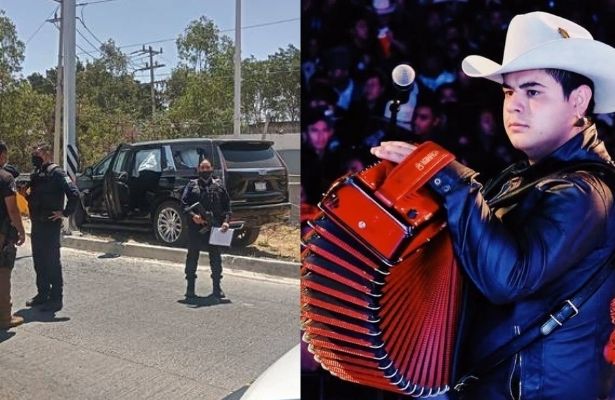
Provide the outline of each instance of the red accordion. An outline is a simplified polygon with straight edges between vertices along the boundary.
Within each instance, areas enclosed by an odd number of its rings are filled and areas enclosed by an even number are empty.
[[[333,184],[319,205],[322,213],[309,222],[310,229],[303,238],[301,293],[301,322],[308,348],[325,369],[345,380],[416,397],[432,396],[447,391],[452,381],[452,361],[457,339],[457,330],[462,293],[462,280],[456,263],[441,204],[437,198],[424,184],[455,157],[435,144],[428,142],[421,145],[399,165],[381,162],[358,173],[342,177]]]

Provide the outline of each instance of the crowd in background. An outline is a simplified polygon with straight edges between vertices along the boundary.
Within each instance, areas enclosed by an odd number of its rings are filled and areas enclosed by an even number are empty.
[[[384,140],[435,141],[454,153],[459,160],[479,172],[479,180],[484,182],[508,165],[522,157],[509,143],[502,122],[502,90],[500,86],[484,79],[470,79],[461,70],[461,61],[466,55],[475,54],[501,61],[508,23],[514,15],[538,10],[550,12],[572,20],[587,28],[594,38],[615,46],[615,0],[593,0],[581,2],[570,0],[478,0],[472,1],[404,0],[302,0],[302,217],[308,216],[334,179],[348,172],[356,172],[376,161],[368,149]],[[349,398],[397,399],[384,392],[345,384],[321,371],[308,355],[302,358],[304,398],[344,399]],[[389,102],[398,95],[391,81],[391,70],[401,63],[413,66],[417,77],[397,115],[396,124],[391,123]],[[611,154],[615,156],[615,114],[593,116],[599,131]],[[311,379],[316,379],[322,385],[310,385]]]
[[[554,0],[546,1],[524,0],[497,1],[491,0],[464,1],[376,0],[302,0],[302,186],[305,203],[315,205],[334,179],[345,173],[359,170],[375,161],[368,149],[383,140],[435,141],[454,153],[458,160],[480,172],[479,180],[483,182],[521,156],[510,145],[503,128],[501,107],[503,96],[500,86],[483,79],[468,78],[461,70],[461,61],[468,54],[478,54],[496,60],[501,60],[508,21],[516,14],[538,10],[547,11],[575,21],[588,28],[594,38],[615,45],[615,0],[571,1]],[[391,124],[389,101],[397,95],[391,80],[391,70],[402,62],[411,66],[416,72],[415,84],[397,114],[397,124]],[[596,120],[604,140],[612,143],[615,132],[612,115],[601,115]]]

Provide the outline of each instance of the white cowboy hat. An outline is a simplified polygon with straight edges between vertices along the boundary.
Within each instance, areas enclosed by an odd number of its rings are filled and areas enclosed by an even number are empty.
[[[395,9],[395,4],[391,4],[390,0],[373,0],[372,3],[373,8],[376,13],[380,15],[392,13]]]
[[[595,40],[586,29],[575,23],[560,17],[544,12],[533,12],[515,16],[511,21],[507,33],[502,64],[497,63],[482,56],[472,55],[465,58],[462,63],[462,69],[469,77],[481,77],[500,83],[504,80],[501,74],[525,70],[551,68],[574,72],[590,78],[594,84],[594,113],[609,113],[615,111],[615,48]]]

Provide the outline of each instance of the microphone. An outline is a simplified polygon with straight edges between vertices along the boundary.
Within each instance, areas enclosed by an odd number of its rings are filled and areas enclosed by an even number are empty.
[[[408,101],[409,93],[416,76],[414,69],[410,66],[406,64],[400,64],[395,67],[392,72],[392,81],[397,93],[396,99],[402,104]]]
[[[395,67],[392,72],[392,79],[395,90],[395,94],[392,100],[388,104],[388,110],[385,110],[385,117],[389,117],[389,126],[388,130],[391,137],[397,137],[397,120],[398,114],[402,105],[408,103],[412,86],[416,76],[414,69],[410,66],[406,64],[400,64]],[[404,122],[409,123],[409,121]]]

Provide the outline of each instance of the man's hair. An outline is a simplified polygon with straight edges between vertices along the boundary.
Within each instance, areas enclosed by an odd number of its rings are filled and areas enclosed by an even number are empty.
[[[8,147],[4,141],[0,141],[0,154],[4,154],[4,153],[8,152]]]
[[[583,85],[589,86],[592,92],[592,96],[589,103],[585,114],[590,116],[593,112],[594,106],[594,83],[588,78],[580,74],[569,71],[558,69],[545,69],[545,72],[554,78],[561,86],[563,90],[564,97],[567,101],[572,91]]]

